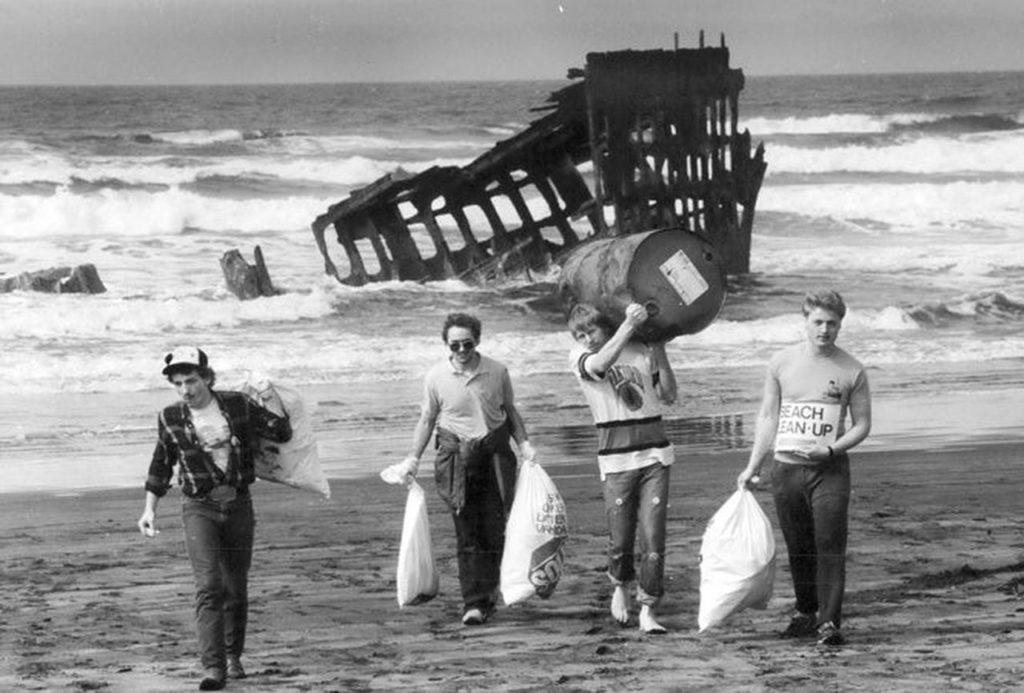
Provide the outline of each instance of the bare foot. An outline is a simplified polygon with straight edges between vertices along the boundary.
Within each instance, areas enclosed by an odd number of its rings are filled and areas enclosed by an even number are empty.
[[[629,595],[624,585],[617,585],[614,590],[611,602],[610,610],[613,617],[618,623],[624,625],[628,624],[629,616],[630,600]]]
[[[660,624],[655,618],[652,608],[644,604],[641,608],[639,616],[639,628],[641,632],[649,634],[664,634],[668,630]]]

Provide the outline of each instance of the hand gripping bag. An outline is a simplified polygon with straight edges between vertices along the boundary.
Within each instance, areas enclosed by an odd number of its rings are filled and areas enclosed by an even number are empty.
[[[775,541],[770,521],[751,491],[745,489],[736,491],[711,518],[703,536],[700,557],[700,599],[698,625],[701,632],[721,624],[730,616],[746,608],[765,609],[772,595],[775,570]]]
[[[523,464],[516,483],[514,498],[506,528],[505,544],[500,569],[500,588],[505,604],[510,605],[523,601],[534,595],[546,600],[553,592],[562,574],[564,563],[564,547],[568,534],[564,501],[551,479],[540,464]]]
[[[414,479],[409,483],[399,551],[396,579],[397,587],[397,599],[400,607],[420,604],[432,600],[439,592],[439,576],[433,556],[429,523],[425,493],[423,489]]]
[[[308,407],[299,393],[291,388],[251,375],[240,390],[265,408],[278,414],[287,412],[293,431],[292,438],[285,444],[258,438],[254,453],[255,474],[261,479],[283,484],[322,495],[326,499],[330,499],[330,487],[320,465],[317,441],[312,426],[312,409]]]

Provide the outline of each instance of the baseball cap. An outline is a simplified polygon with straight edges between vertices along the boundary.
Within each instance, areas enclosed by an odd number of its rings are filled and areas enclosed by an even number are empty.
[[[177,370],[183,367],[201,368],[208,366],[208,357],[202,350],[194,346],[177,346],[164,357],[165,366],[162,370],[163,375],[169,375],[173,370]]]

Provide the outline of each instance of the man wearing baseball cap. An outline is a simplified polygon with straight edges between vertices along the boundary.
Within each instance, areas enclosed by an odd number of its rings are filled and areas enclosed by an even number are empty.
[[[249,487],[255,480],[253,452],[257,436],[281,443],[290,440],[293,431],[286,413],[282,417],[262,407],[241,393],[214,390],[215,374],[204,351],[194,346],[179,346],[165,356],[162,372],[177,390],[180,401],[163,409],[158,418],[158,438],[147,476],[145,509],[137,524],[144,536],[156,536],[156,512],[159,501],[171,487],[175,468],[183,496],[183,519],[186,546],[196,582],[195,620],[203,674],[199,690],[221,690],[228,678],[245,678],[240,659],[244,646],[248,609],[247,582],[251,561],[255,522]]]

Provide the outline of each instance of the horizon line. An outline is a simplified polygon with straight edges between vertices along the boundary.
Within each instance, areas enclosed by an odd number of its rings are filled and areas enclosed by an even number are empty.
[[[68,82],[0,83],[0,89],[9,88],[153,88],[176,87],[237,87],[379,85],[466,84],[489,84],[535,82],[566,82],[577,81],[566,77],[512,77],[504,78],[423,79],[419,80],[399,79],[326,81],[322,80],[300,81],[195,82],[112,82],[108,83],[92,82],[72,83]],[[906,71],[902,70],[867,72],[834,72],[800,73],[795,72],[754,74],[743,71],[746,79],[781,78],[898,76],[925,75],[975,75],[1024,73],[1022,69],[944,70]]]

